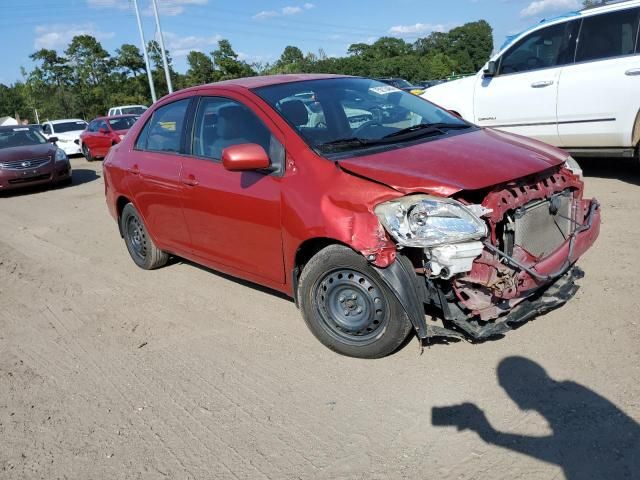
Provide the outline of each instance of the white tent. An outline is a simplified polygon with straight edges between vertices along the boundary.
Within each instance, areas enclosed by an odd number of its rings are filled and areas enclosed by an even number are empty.
[[[6,116],[4,117],[0,117],[0,126],[7,126],[18,125],[18,124],[17,120],[12,117]]]

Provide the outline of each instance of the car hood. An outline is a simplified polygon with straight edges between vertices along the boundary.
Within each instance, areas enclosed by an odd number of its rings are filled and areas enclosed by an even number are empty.
[[[337,160],[343,170],[388,186],[403,193],[424,192],[442,196],[450,196],[462,190],[477,190],[500,184],[543,171],[563,163],[568,156],[566,152],[532,139],[489,129],[479,129],[472,132],[458,134],[402,148],[374,154]]]
[[[54,154],[56,147],[49,143],[44,144],[0,149],[0,163],[19,160],[29,160],[31,159],[47,157]]]
[[[473,92],[476,82],[476,75],[466,77],[446,82],[424,89],[424,93],[419,96],[437,104],[444,99],[448,99],[450,96],[459,97],[462,92]]]

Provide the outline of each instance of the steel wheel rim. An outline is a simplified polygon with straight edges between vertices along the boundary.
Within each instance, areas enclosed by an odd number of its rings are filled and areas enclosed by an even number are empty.
[[[315,285],[314,293],[321,326],[328,334],[342,342],[355,345],[369,343],[380,336],[385,330],[390,318],[389,307],[381,287],[368,276],[358,271],[347,268],[340,268],[324,274]]]
[[[146,234],[139,219],[135,216],[131,216],[127,219],[126,230],[128,243],[132,252],[143,261],[146,258],[147,250]]]

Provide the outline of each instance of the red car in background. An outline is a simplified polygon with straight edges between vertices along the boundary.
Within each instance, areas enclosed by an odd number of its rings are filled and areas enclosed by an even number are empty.
[[[120,142],[139,117],[139,115],[119,115],[121,116],[102,117],[98,117],[91,121],[85,130],[80,136],[80,145],[84,156],[88,161],[92,161],[98,158],[104,158],[112,146]]]
[[[540,142],[512,134],[477,127],[412,94],[371,79],[328,75],[277,75],[233,80],[195,87],[166,96],[151,107],[120,144],[111,149],[103,164],[106,200],[134,263],[146,270],[166,265],[169,255],[177,255],[288,294],[295,299],[310,330],[326,346],[348,356],[374,358],[390,354],[402,345],[412,329],[420,339],[441,336],[463,337],[478,340],[500,336],[518,324],[566,303],[578,289],[574,281],[583,274],[574,263],[595,242],[601,222],[598,201],[584,198],[580,168],[566,152]],[[348,100],[360,97],[371,119],[356,125],[349,121]],[[404,109],[404,117],[391,120],[374,113],[391,104]],[[442,318],[441,327],[426,318],[425,310]],[[317,98],[318,112],[309,110],[305,101]],[[313,120],[321,110],[323,122]]]

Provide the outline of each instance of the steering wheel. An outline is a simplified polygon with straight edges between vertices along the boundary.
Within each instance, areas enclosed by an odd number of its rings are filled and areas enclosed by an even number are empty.
[[[536,56],[532,56],[528,58],[527,58],[524,63],[528,68],[528,69],[532,69],[539,68],[544,66],[542,61],[537,57]]]
[[[358,127],[353,132],[354,136],[360,136],[359,134],[368,129],[376,126],[383,127],[383,124],[378,120],[369,120],[364,123]]]

